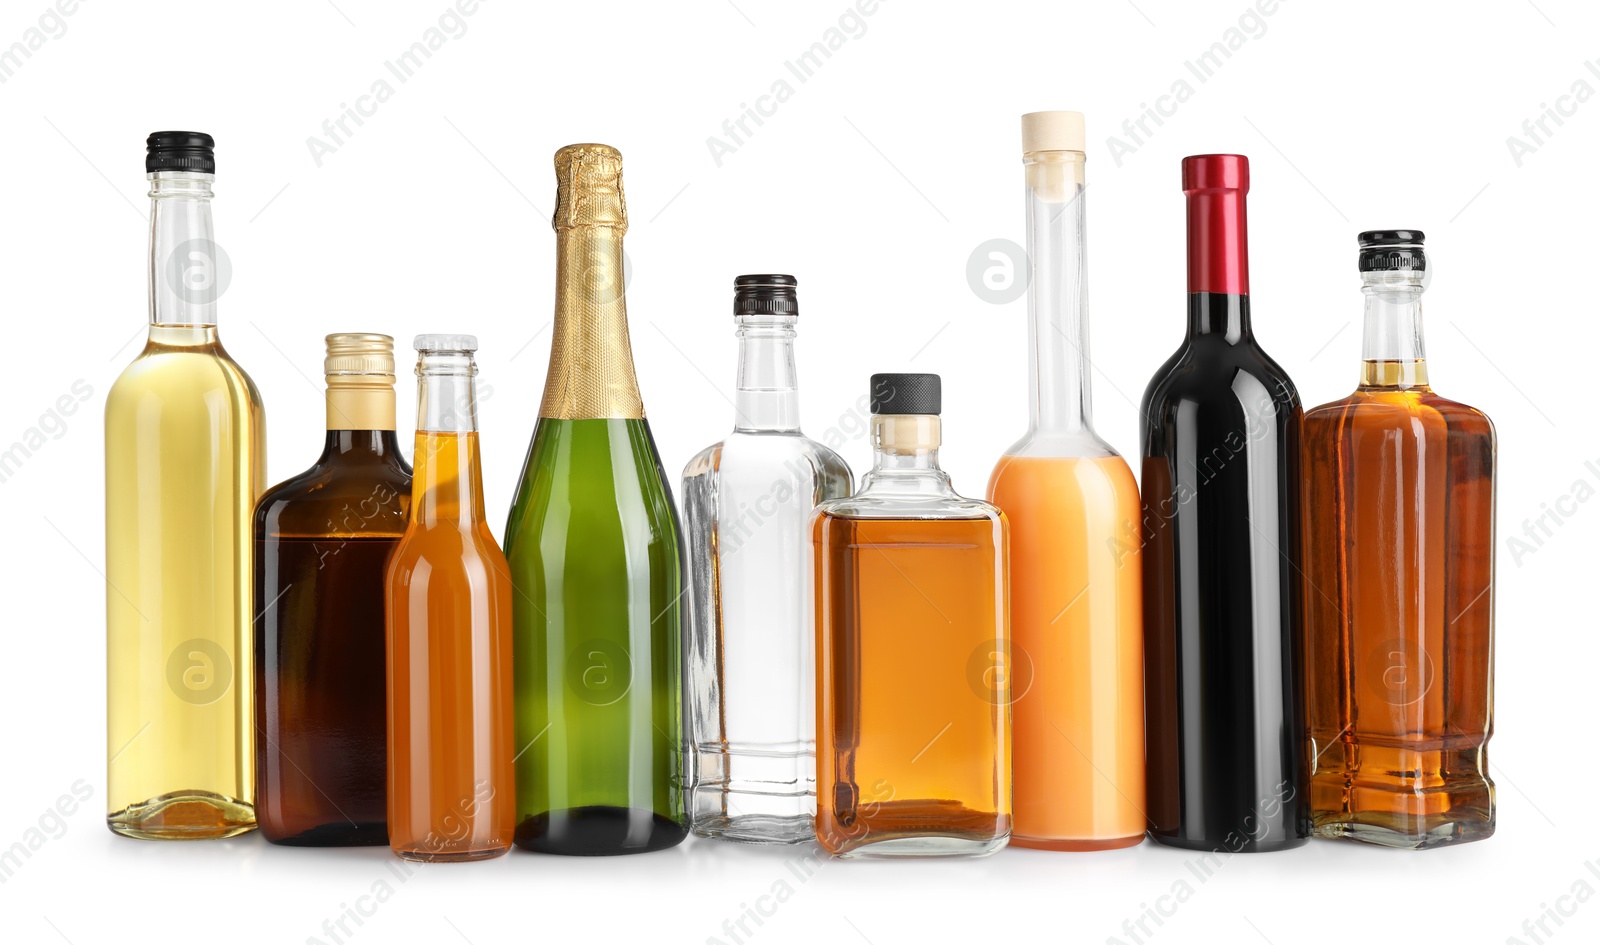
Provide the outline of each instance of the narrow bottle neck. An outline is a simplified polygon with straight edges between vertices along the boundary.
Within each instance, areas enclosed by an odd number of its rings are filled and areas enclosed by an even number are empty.
[[[1028,256],[1032,266],[1028,295],[1030,315],[1030,381],[1033,392],[1030,416],[1031,430],[1036,433],[1077,433],[1091,428],[1087,276],[1085,236],[1086,226],[1084,154],[1070,151],[1031,152],[1025,156]]]
[[[219,259],[213,237],[211,205],[213,174],[185,171],[160,171],[149,174],[151,203],[148,281],[150,325],[155,326],[216,326],[216,301],[220,286]]]
[[[556,299],[551,356],[540,417],[564,419],[619,418],[639,419],[644,416],[631,352],[625,298],[626,276],[622,226],[585,225],[557,227]]]
[[[874,451],[873,468],[863,479],[860,493],[944,494],[951,491],[949,476],[939,467],[938,452],[942,435],[940,417],[918,414],[914,415],[873,415],[871,422],[871,433]]]
[[[1200,293],[1240,296],[1249,296],[1248,252],[1246,216],[1246,189],[1235,186],[1207,186],[1185,191],[1186,200],[1188,272],[1188,290],[1191,294]]]
[[[1239,344],[1253,340],[1250,318],[1249,296],[1199,292],[1189,295],[1189,318],[1188,329],[1191,336],[1205,335],[1218,337],[1230,344]]]
[[[410,520],[427,528],[440,526],[471,527],[485,522],[485,512],[476,432],[435,432],[418,430],[415,441],[414,466]]]
[[[797,432],[800,426],[796,367],[794,353],[796,318],[791,316],[746,315],[738,317],[739,358],[736,399],[736,430],[743,432]]]
[[[327,380],[325,414],[326,426],[329,431],[349,430],[364,431],[393,431],[396,426],[396,401],[393,376],[373,375],[328,375]]]
[[[1428,386],[1422,329],[1422,294],[1424,290],[1420,273],[1400,272],[1374,272],[1364,278],[1364,318],[1362,387],[1408,389]]]

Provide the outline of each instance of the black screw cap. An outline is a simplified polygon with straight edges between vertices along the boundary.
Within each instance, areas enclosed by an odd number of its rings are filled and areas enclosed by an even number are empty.
[[[936,374],[902,373],[872,374],[870,396],[872,413],[876,415],[888,414],[939,415],[941,411],[941,378]]]
[[[215,173],[214,139],[205,133],[182,131],[162,131],[153,133],[147,139],[146,173],[169,170]]]

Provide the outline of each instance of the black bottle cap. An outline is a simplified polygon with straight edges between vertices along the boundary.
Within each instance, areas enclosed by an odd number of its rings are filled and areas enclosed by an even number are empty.
[[[941,410],[941,378],[936,374],[902,373],[872,374],[870,396],[872,413],[876,415],[887,414],[940,415]]]
[[[782,274],[747,274],[735,278],[734,316],[757,315],[773,315],[794,317],[798,315],[797,281],[794,276]]]
[[[215,173],[214,139],[205,133],[182,131],[163,131],[152,133],[147,140],[146,173],[165,170],[190,171],[204,173]]]
[[[1365,231],[1358,235],[1359,252],[1358,267],[1360,272],[1385,271],[1425,271],[1426,259],[1422,248],[1425,237],[1423,231],[1398,229]]]

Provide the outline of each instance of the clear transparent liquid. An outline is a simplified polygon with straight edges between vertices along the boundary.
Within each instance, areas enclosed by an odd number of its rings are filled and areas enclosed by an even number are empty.
[[[814,633],[808,579],[810,513],[817,502],[850,494],[850,470],[837,454],[795,432],[738,432],[695,457],[686,468],[683,487],[684,515],[692,566],[690,608],[692,629],[689,661],[694,769],[691,818],[696,835],[751,842],[793,843],[811,840],[815,798]]]

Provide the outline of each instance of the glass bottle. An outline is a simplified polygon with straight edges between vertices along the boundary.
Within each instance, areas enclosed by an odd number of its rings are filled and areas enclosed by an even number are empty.
[[[830,853],[841,856],[987,855],[1004,847],[1011,831],[1010,694],[1004,679],[1008,664],[1006,519],[999,508],[957,495],[937,462],[940,439],[940,378],[931,374],[877,374],[872,379],[874,466],[853,496],[821,503],[811,518],[817,649],[817,841]]]
[[[1139,519],[1139,492],[1129,465],[1091,428],[1085,236],[1083,116],[1075,112],[1041,112],[1023,116],[1028,244],[1032,400],[1028,433],[1001,458],[990,479],[988,498],[1006,513],[1011,541],[1010,605],[1013,661],[1007,674],[1012,696],[1014,817],[1011,845],[1052,850],[1100,850],[1132,846],[1144,839],[1144,727],[1140,551],[1134,523]]]
[[[251,515],[265,479],[264,413],[256,386],[223,349],[217,333],[216,300],[226,283],[223,258],[212,238],[211,202],[215,165],[212,137],[196,132],[158,132],[149,136],[146,169],[150,181],[149,336],[145,348],[119,377],[108,395],[105,414],[108,824],[113,833],[144,839],[200,839],[232,836],[254,828],[251,669]]]
[[[1355,839],[1393,847],[1422,848],[1489,837],[1495,826],[1494,792],[1485,752],[1492,731],[1494,502],[1495,430],[1483,412],[1439,396],[1430,388],[1422,341],[1421,304],[1428,269],[1420,230],[1361,232],[1359,260],[1365,304],[1362,376],[1354,394],[1305,413],[1307,661],[1313,830],[1318,836]]]
[[[391,336],[350,332],[326,336],[326,437],[323,452],[311,468],[264,493],[255,514],[255,673],[257,816],[263,836],[274,843],[315,846],[381,845],[386,843],[386,776],[385,574],[387,558],[406,529],[413,477],[396,438],[395,368]]]
[[[696,835],[749,842],[796,843],[812,840],[815,805],[815,628],[806,580],[809,565],[806,523],[816,503],[850,494],[851,470],[834,451],[805,437],[800,431],[794,344],[797,316],[796,279],[787,275],[743,275],[735,280],[734,312],[738,325],[739,357],[734,433],[691,459],[682,476],[690,581],[690,694],[694,770],[691,818]]]
[[[627,228],[620,153],[605,144],[582,144],[564,147],[554,155],[559,188],[553,225],[558,237],[554,333],[547,384],[534,434],[509,515],[505,539],[516,592],[513,606],[516,629],[517,845],[540,852],[585,855],[638,853],[674,846],[687,835],[680,626],[682,553],[673,501],[643,410],[628,339],[622,240]]]
[[[471,335],[418,335],[418,403],[412,491],[406,530],[390,556],[385,579],[388,686],[388,835],[391,849],[402,858],[425,861],[465,861],[499,856],[511,848],[513,827],[513,801],[511,585],[505,559],[485,519],[474,390],[476,339]]]
[[[1144,396],[1142,529],[1146,642],[1147,809],[1152,839],[1175,847],[1229,852],[1262,852],[1298,846],[1308,838],[1300,672],[1300,454],[1301,404],[1291,380],[1257,343],[1250,322],[1245,203],[1249,183],[1246,157],[1222,154],[1184,158],[1182,180],[1187,201],[1189,325],[1185,342],[1154,376]]]

